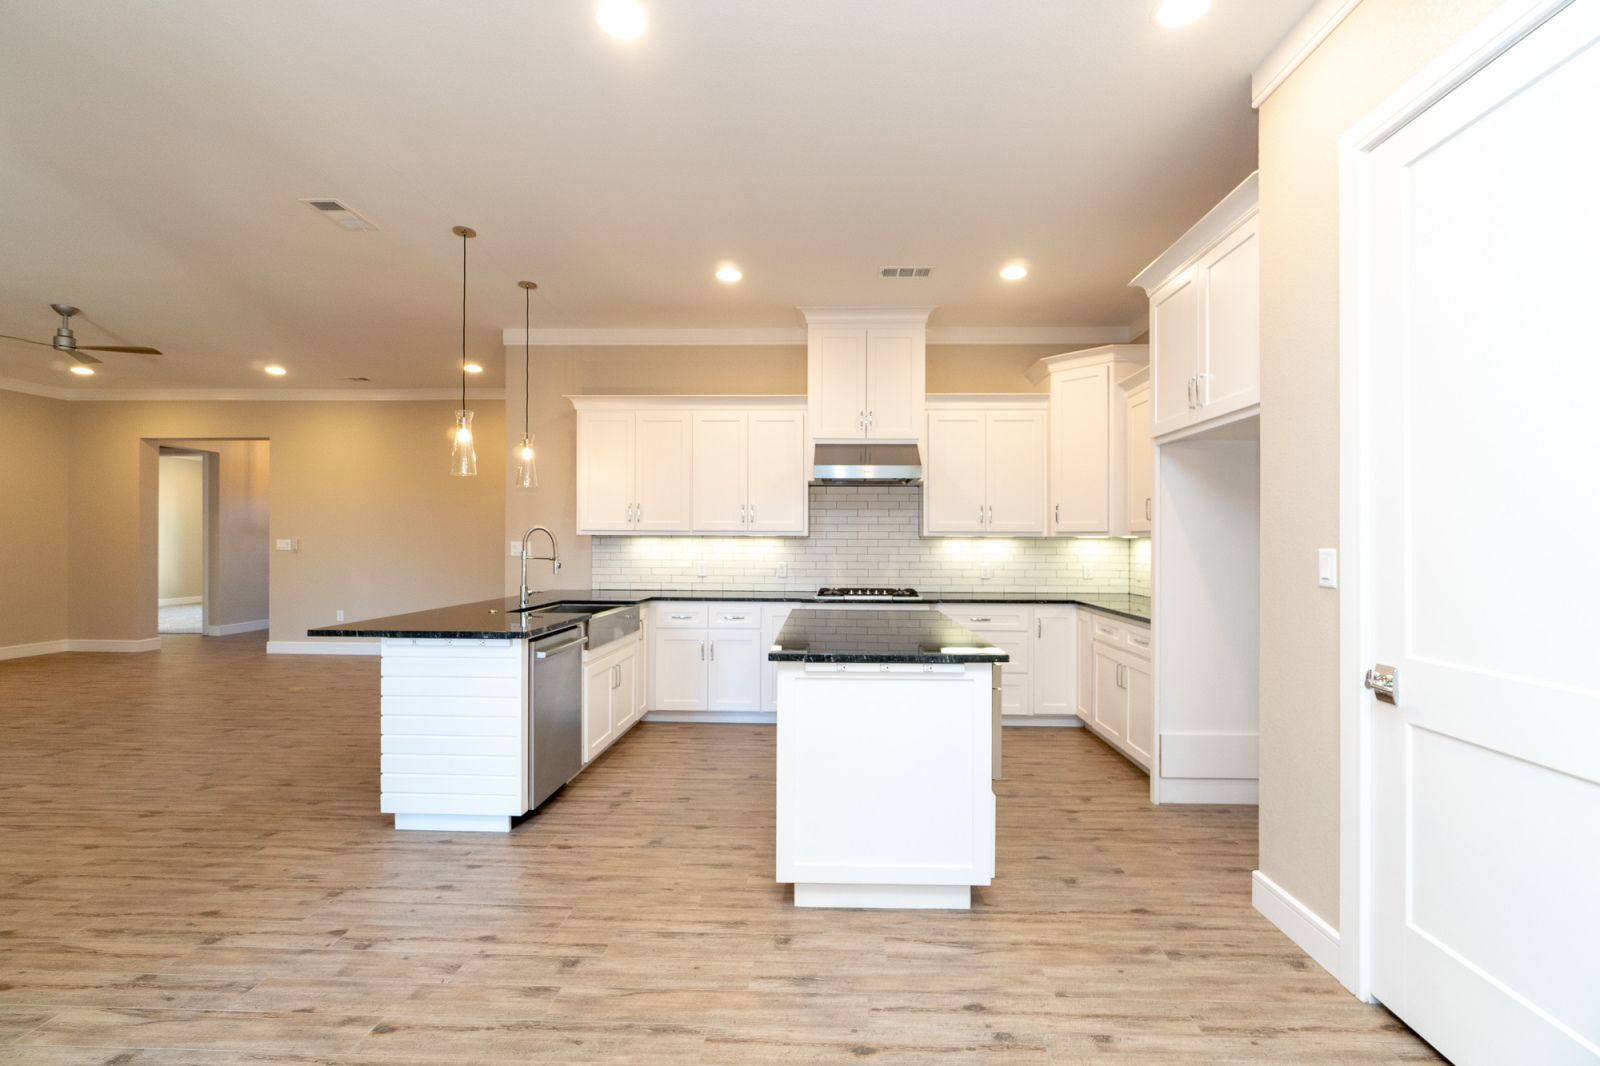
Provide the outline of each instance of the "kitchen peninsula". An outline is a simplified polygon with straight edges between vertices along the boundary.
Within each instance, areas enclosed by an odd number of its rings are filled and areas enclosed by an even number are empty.
[[[768,655],[777,664],[777,881],[794,884],[794,904],[809,907],[968,909],[973,885],[989,885],[995,873],[995,800],[990,780],[997,765],[999,665],[1010,657],[935,610],[891,611],[807,607],[791,611]]]

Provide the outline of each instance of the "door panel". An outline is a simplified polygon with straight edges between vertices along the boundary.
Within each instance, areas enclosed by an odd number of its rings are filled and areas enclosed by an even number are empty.
[[[707,412],[694,415],[693,423],[692,502],[693,526],[696,532],[745,532],[747,528],[746,516],[748,476],[747,417],[744,412]]]
[[[1051,375],[1050,473],[1052,530],[1056,532],[1109,533],[1110,367],[1102,365],[1080,368]]]
[[[1120,742],[1125,739],[1127,723],[1127,698],[1125,692],[1118,683],[1120,661],[1106,653],[1096,644],[1093,649],[1094,693],[1093,722],[1099,731]]]
[[[769,649],[776,640],[792,608],[790,607],[763,607],[763,612],[760,649]],[[764,711],[776,711],[777,664],[767,660],[765,654],[761,654],[762,695],[760,709]]]
[[[760,709],[762,646],[759,630],[728,630],[710,631],[708,709],[714,711],[755,711]]]
[[[1201,377],[1199,396],[1203,406],[1196,417],[1203,419],[1225,414],[1259,402],[1259,262],[1258,217],[1250,218],[1227,236],[1199,265],[1204,302],[1202,363],[1196,368]]]
[[[1192,269],[1182,273],[1151,295],[1150,337],[1152,357],[1153,434],[1159,436],[1187,426],[1191,420],[1189,380],[1198,371],[1200,360],[1200,308],[1195,275]]]
[[[985,530],[983,509],[986,497],[985,414],[981,411],[941,411],[931,412],[928,418],[927,467],[924,489],[928,533],[981,533]]]
[[[1126,741],[1128,749],[1147,770],[1152,768],[1154,743],[1153,714],[1153,689],[1151,675],[1145,668],[1128,662],[1124,671],[1127,701]]]
[[[749,531],[770,534],[804,534],[808,527],[808,476],[805,451],[804,413],[799,411],[768,412],[754,411],[749,416],[748,500],[752,510]]]
[[[989,532],[1016,535],[1045,534],[1046,415],[1041,411],[996,411],[988,413],[985,445],[987,500],[990,509]]]
[[[579,533],[625,532],[631,529],[630,508],[634,502],[634,441],[635,417],[632,412],[585,412],[578,413],[577,479],[577,529]]]
[[[812,357],[816,363],[811,386],[814,394],[816,422],[812,432],[819,438],[860,438],[865,435],[860,420],[866,408],[867,342],[865,329],[813,328],[814,341]]]
[[[610,744],[614,731],[613,712],[614,694],[612,685],[613,675],[612,662],[609,658],[586,666],[585,688],[584,727],[583,734],[585,763]]]
[[[691,460],[692,416],[687,412],[641,412],[636,415],[635,464],[635,501],[637,505],[634,528],[641,532],[688,532],[691,528],[692,493]]]
[[[1587,593],[1600,585],[1591,531],[1600,520],[1600,483],[1573,464],[1595,451],[1589,413],[1600,384],[1592,332],[1593,250],[1600,242],[1592,179],[1600,165],[1600,127],[1586,117],[1600,93],[1600,1],[1580,0],[1551,18],[1373,151],[1365,160],[1359,221],[1367,264],[1359,295],[1364,439],[1362,512],[1368,550],[1362,610],[1363,660],[1398,667],[1397,703],[1363,699],[1372,734],[1373,991],[1389,1008],[1457,1063],[1590,1061],[1600,1058],[1600,914],[1593,905],[1600,865],[1600,669]],[[1486,595],[1474,581],[1502,566],[1511,544],[1533,545]]]
[[[1151,530],[1153,509],[1154,455],[1151,435],[1150,414],[1151,409],[1150,390],[1146,387],[1131,393],[1127,400],[1125,459],[1127,468],[1125,481],[1127,525],[1129,533],[1147,533]]]
[[[916,374],[917,331],[874,327],[867,333],[866,404],[870,420],[867,435],[873,439],[916,439],[920,437],[918,392]]]
[[[1077,714],[1077,689],[1075,676],[1077,629],[1076,611],[1071,609],[1060,615],[1044,613],[1049,609],[1040,607],[1038,611],[1032,673],[1034,679],[1033,700],[1035,714],[1053,716],[1072,716]],[[1080,668],[1088,670],[1089,664],[1085,661]]]
[[[707,631],[702,629],[680,629],[659,626],[655,631],[651,657],[655,696],[655,709],[665,711],[704,711],[707,707]]]

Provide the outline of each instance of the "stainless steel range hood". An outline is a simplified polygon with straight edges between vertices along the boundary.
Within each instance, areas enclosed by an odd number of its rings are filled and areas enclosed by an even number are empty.
[[[862,483],[897,484],[920,483],[924,477],[917,444],[816,444],[811,483]]]

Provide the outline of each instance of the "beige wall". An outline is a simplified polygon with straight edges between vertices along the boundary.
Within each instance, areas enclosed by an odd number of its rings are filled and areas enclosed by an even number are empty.
[[[1315,587],[1315,549],[1338,544],[1338,138],[1495,7],[1501,0],[1364,0],[1262,107],[1260,115],[1262,281],[1260,869],[1335,927],[1338,921],[1338,593]]]
[[[161,600],[201,598],[204,590],[205,564],[205,491],[206,470],[201,455],[162,455],[158,459],[158,595]]]
[[[73,639],[142,639],[155,634],[157,583],[155,545],[157,440],[265,439],[271,447],[270,532],[273,538],[298,538],[299,553],[272,553],[270,584],[271,639],[304,641],[307,627],[331,622],[336,608],[355,619],[499,594],[501,577],[497,552],[504,525],[504,413],[500,400],[476,400],[480,476],[458,480],[447,475],[450,402],[79,402],[70,404],[72,482],[69,503],[68,564],[72,578],[67,626]],[[8,575],[16,564],[0,560]]]
[[[70,405],[64,401],[0,391],[0,652],[11,646],[67,640],[69,587],[67,526],[69,481]]]
[[[590,538],[575,535],[575,412],[565,396],[591,394],[698,395],[741,394],[783,394],[803,396],[806,390],[806,348],[799,345],[740,347],[549,347],[532,349],[531,428],[536,440],[540,486],[528,491],[508,485],[505,512],[504,589],[514,592],[518,578],[517,561],[508,554],[509,543],[534,524],[548,525],[559,539],[564,568],[558,580],[535,563],[536,587],[587,588],[591,579]],[[1025,370],[1040,358],[1081,347],[1054,345],[1010,346],[934,345],[928,347],[927,385],[930,392],[1036,392],[1042,389],[1027,380]],[[506,348],[507,436],[511,444],[520,440],[522,427],[523,349]]]

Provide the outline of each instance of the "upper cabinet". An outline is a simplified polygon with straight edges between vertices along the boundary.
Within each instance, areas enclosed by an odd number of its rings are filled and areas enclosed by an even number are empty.
[[[924,533],[930,535],[1043,535],[1046,531],[1045,508],[1047,417],[1044,397],[936,397],[928,403],[924,497]]]
[[[1259,409],[1259,245],[1257,176],[1253,174],[1132,281],[1149,293],[1152,379],[1152,428],[1156,440],[1182,436],[1250,415]]]
[[[1050,533],[1072,535],[1112,535],[1126,532],[1125,412],[1116,383],[1144,366],[1148,358],[1148,347],[1141,345],[1112,345],[1045,358],[1029,372],[1036,381],[1049,376],[1049,417],[1047,527]]]
[[[812,440],[827,442],[880,441],[919,442],[922,430],[925,386],[925,340],[927,312],[810,309],[804,311],[808,325],[808,415]]]
[[[799,398],[715,397],[570,397],[577,411],[577,532],[581,534],[682,534],[691,533],[804,535],[809,531],[805,415]]]
[[[1121,532],[1128,535],[1147,534],[1151,531],[1153,514],[1154,457],[1151,417],[1151,390],[1148,367],[1120,381],[1118,388],[1123,415],[1125,481],[1124,527]]]

